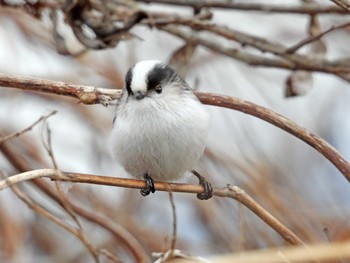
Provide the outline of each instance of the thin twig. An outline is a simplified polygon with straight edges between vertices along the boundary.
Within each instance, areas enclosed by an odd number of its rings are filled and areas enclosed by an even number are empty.
[[[44,147],[52,162],[53,167],[54,169],[58,169],[57,161],[56,161],[52,147],[51,138],[51,130],[48,125],[46,121],[46,119],[43,124],[41,135],[42,139],[42,143]],[[45,132],[46,134],[46,141],[45,138]]]
[[[344,0],[329,0],[332,2],[336,4],[336,5],[349,12],[350,10],[350,5]]]
[[[95,262],[99,263],[100,261],[97,253],[93,246],[90,243],[86,236],[80,231],[64,223],[56,217],[53,215],[47,210],[41,206],[37,204],[27,196],[24,192],[20,190],[18,186],[14,185],[11,186],[12,190],[23,202],[27,204],[28,207],[40,215],[48,219],[57,225],[63,228],[75,236],[80,240],[81,240],[92,256],[94,258]]]
[[[113,237],[118,240],[128,249],[135,260],[137,262],[143,263],[150,262],[149,256],[143,247],[133,235],[124,228],[115,222],[109,219],[102,217],[94,211],[90,211],[85,209],[78,205],[71,203],[71,207],[76,214],[93,223],[110,232]],[[22,172],[32,170],[32,168],[21,155],[20,153],[9,147],[5,143],[0,145],[0,150],[10,163],[18,170]],[[45,181],[38,179],[33,179],[31,182],[41,191],[47,195],[50,198],[56,202],[62,207],[64,206],[63,202],[60,197]]]
[[[80,232],[83,234],[85,233],[83,227],[74,211],[68,198],[65,194],[60,184],[62,182],[55,182],[55,185],[62,202],[62,207],[67,214],[71,217],[76,224]],[[52,162],[53,166],[54,169],[59,170],[58,165],[56,160],[54,154],[51,141],[51,131],[48,125],[47,120],[44,120],[44,121],[41,134],[42,136],[42,142]],[[45,131],[47,136],[45,141]]]
[[[44,121],[53,115],[57,113],[57,111],[56,110],[52,111],[52,112],[45,116],[41,116],[38,120],[26,128],[20,131],[16,132],[13,133],[5,136],[0,137],[0,144],[1,144],[6,141],[15,137],[18,137],[27,132],[31,130],[37,125],[41,122]]]
[[[317,261],[327,263],[325,262],[340,263],[350,262],[350,242],[344,240],[336,242],[310,245],[306,247],[304,246],[292,247],[288,246],[265,249],[259,249],[243,251],[230,254],[222,255],[211,257],[211,263],[257,263],[255,262],[264,263],[301,263]],[[181,263],[181,260],[175,261],[171,263]]]
[[[170,260],[172,259],[174,255],[174,251],[176,246],[177,236],[177,222],[176,211],[176,207],[175,205],[173,193],[170,190],[169,192],[169,198],[171,205],[172,214],[173,222],[173,230],[171,242],[170,248],[170,252],[168,260]]]
[[[292,70],[296,70],[315,71],[333,74],[350,83],[350,68],[346,65],[335,65],[329,61],[325,60],[318,60],[312,59],[307,61],[302,59],[302,56],[298,56],[288,57],[288,53],[278,51],[273,48],[269,52],[280,55],[280,58],[272,58],[261,55],[257,55],[224,45],[215,39],[200,35],[193,35],[193,33],[172,25],[166,26],[159,26],[158,29],[179,37],[186,41],[193,41],[211,50],[253,66],[259,66]],[[260,45],[255,45],[261,49]],[[227,34],[229,32],[225,30]]]
[[[122,263],[123,261],[121,260],[109,251],[105,249],[101,249],[103,250],[100,250],[97,252],[103,255],[107,258],[111,260],[116,263]]]
[[[237,186],[228,185],[226,188],[214,189],[213,194],[216,196],[233,198],[242,204],[249,209],[258,216],[265,222],[270,226],[285,239],[285,240],[294,245],[305,245],[305,243],[295,234],[280,222],[273,216],[269,213],[261,206],[254,200],[243,190]]]
[[[307,5],[272,5],[261,3],[248,3],[232,1],[223,1],[201,0],[136,0],[137,2],[165,4],[179,6],[187,6],[199,9],[200,8],[213,8],[248,11],[272,13],[281,13],[314,14],[330,14],[334,13],[341,14],[347,14],[346,10],[330,5],[309,4]]]
[[[327,30],[318,34],[304,39],[298,43],[292,46],[286,50],[286,53],[293,53],[295,52],[302,47],[315,41],[330,33],[340,29],[342,29],[350,26],[350,22],[347,22],[347,23],[336,26],[333,26],[331,27]]]

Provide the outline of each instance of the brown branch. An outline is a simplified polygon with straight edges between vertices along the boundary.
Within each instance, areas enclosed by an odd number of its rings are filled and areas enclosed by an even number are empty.
[[[261,262],[270,263],[289,263],[291,262],[296,263],[315,262],[342,263],[349,262],[350,258],[350,242],[343,240],[345,241],[333,241],[328,243],[314,244],[307,246],[289,247],[291,246],[278,247],[263,249],[247,250],[224,255],[220,255],[212,257],[210,263],[249,263],[255,262],[263,263]],[[188,261],[175,260],[171,263],[185,263]]]
[[[344,0],[329,0],[334,3],[335,3],[335,4],[348,12],[350,11],[350,5]]]
[[[147,253],[142,246],[135,237],[124,228],[115,222],[107,219],[101,216],[94,211],[93,212],[85,209],[73,203],[70,203],[72,210],[78,215],[95,224],[100,226],[108,231],[118,240],[122,241],[122,243],[131,253],[135,259],[136,262],[149,262],[150,260]],[[33,169],[23,158],[20,153],[13,150],[8,147],[6,143],[0,145],[0,150],[3,154],[15,168],[21,172],[25,172]],[[33,179],[31,182],[39,189],[44,193],[50,198],[56,202],[62,207],[64,207],[64,203],[60,196],[44,181],[39,179]]]
[[[169,25],[167,26],[158,26],[159,29],[181,38],[187,42],[194,42],[214,51],[248,64],[254,66],[260,66],[294,70],[316,71],[333,74],[349,82],[350,82],[350,68],[346,65],[337,65],[326,60],[316,60],[303,56],[294,54],[291,56],[284,51],[287,49],[280,50],[281,45],[266,45],[266,41],[262,40],[254,43],[258,38],[251,38],[249,39],[247,34],[244,41],[249,41],[250,44],[262,51],[266,51],[281,56],[281,58],[274,59],[259,55],[254,55],[235,48],[226,47],[217,41],[207,37],[193,34],[193,32],[182,30],[175,26]],[[217,33],[237,39],[234,33],[227,29],[221,28],[217,28]]]
[[[350,163],[333,147],[323,139],[285,117],[259,105],[233,97],[209,93],[194,92],[203,104],[233,109],[257,117],[282,129],[305,142],[315,149],[330,161],[344,176],[350,183]],[[79,85],[72,85],[59,82],[19,77],[9,77],[0,74],[0,86],[17,88],[25,90],[37,91],[41,91],[74,97],[79,99],[83,103],[89,104],[94,103],[101,103],[99,98],[103,97],[105,102],[120,97],[120,91]],[[96,98],[85,100],[83,98]],[[4,85],[3,79],[6,80]]]
[[[249,3],[230,1],[195,0],[136,0],[136,2],[165,4],[170,5],[191,7],[195,9],[207,8],[226,9],[233,11],[261,12],[266,13],[300,14],[334,14],[347,15],[349,14],[346,9],[331,5],[308,4],[306,5],[272,5],[256,3]],[[0,6],[4,6],[14,8],[19,8],[34,14],[38,13],[37,6],[36,4],[31,4],[27,1],[25,5],[19,4],[7,3],[3,1],[0,1]],[[40,7],[53,8],[61,8],[63,4],[59,1],[44,1],[40,3]],[[127,1],[121,4],[129,4]],[[115,4],[113,3],[107,2],[107,4]],[[95,1],[91,1],[92,5]]]
[[[140,189],[146,187],[146,182],[141,180],[103,176],[98,176],[90,174],[63,172],[52,169],[42,169],[40,170],[35,170],[16,175],[0,181],[0,191],[25,179],[31,180],[34,178],[47,177],[54,180],[77,183],[85,183],[101,185],[113,186]],[[259,217],[284,238],[288,243],[295,245],[305,244],[301,239],[268,212],[240,188],[236,186],[229,186],[222,188],[213,188],[213,196],[228,197],[233,198],[244,205]],[[175,183],[159,182],[155,182],[155,188],[157,191],[161,191],[189,193],[201,193],[205,190],[202,185],[196,185]],[[17,180],[17,178],[21,178],[21,180]]]
[[[52,111],[52,112],[45,116],[40,117],[38,120],[26,128],[20,131],[12,133],[8,135],[0,137],[0,144],[1,144],[6,141],[15,137],[21,136],[23,134],[31,130],[37,125],[41,122],[46,120],[48,118],[57,113],[57,111]]]
[[[171,205],[172,216],[173,222],[173,231],[171,241],[170,250],[170,254],[168,260],[173,258],[174,254],[174,251],[176,247],[177,237],[177,219],[175,202],[173,194],[170,190],[169,193],[169,198]]]
[[[308,144],[315,149],[331,162],[345,177],[350,183],[350,163],[332,146],[327,142],[315,134],[302,127],[301,127],[289,119],[271,110],[253,103],[232,97],[210,93],[206,93],[196,92],[197,97],[205,104],[237,110],[247,114],[252,115],[276,126],[295,136]]]
[[[173,25],[180,25],[188,27],[195,31],[207,31],[219,36],[223,37],[228,40],[232,40],[237,42],[244,46],[250,46],[259,50],[263,53],[270,53],[279,57],[281,60],[273,60],[280,63],[274,63],[273,67],[285,68],[285,65],[281,65],[282,59],[287,61],[290,70],[302,69],[302,70],[323,72],[337,75],[350,73],[350,67],[345,64],[331,62],[325,59],[321,60],[309,55],[294,54],[293,52],[287,52],[290,50],[287,47],[281,44],[269,41],[267,39],[255,36],[223,26],[219,26],[211,22],[201,20],[199,15],[191,18],[177,17],[172,17],[156,19],[145,20],[145,24],[156,26],[160,29],[182,38],[188,42],[202,45],[215,51],[242,61],[249,64],[258,58],[266,58],[263,56],[257,56],[240,50],[229,48],[225,48],[218,39],[216,39],[200,36],[193,36],[193,32],[184,31]],[[268,61],[271,62],[271,59],[262,61],[259,65],[264,67]],[[340,27],[333,30],[346,27],[348,25],[341,25]],[[315,40],[309,40],[310,42]],[[348,81],[350,81],[348,76]]]
[[[84,234],[84,233],[69,225],[64,223],[47,210],[35,202],[30,198],[22,191],[15,185],[13,185],[11,189],[15,193],[17,197],[23,201],[28,207],[40,215],[46,218],[60,227],[64,228],[66,230],[78,238],[85,246],[92,256],[94,258],[95,262],[99,263],[100,261],[97,252]]]
[[[347,23],[336,26],[333,26],[327,30],[318,34],[304,39],[298,43],[294,45],[286,50],[287,53],[293,53],[295,52],[302,47],[315,41],[318,40],[324,36],[328,34],[337,30],[345,28],[350,26],[350,22],[347,22]]]
[[[16,88],[28,91],[44,92],[54,94],[68,96],[76,98],[82,103],[87,104],[96,104],[100,103],[105,106],[108,105],[109,101],[115,99],[119,93],[117,90],[109,89],[103,89],[97,88],[90,86],[67,84],[63,82],[57,81],[53,81],[44,79],[30,78],[11,75],[0,74],[0,86],[12,88]]]
[[[333,13],[346,15],[347,14],[346,10],[331,5],[323,6],[318,4],[296,5],[271,5],[256,3],[249,3],[230,1],[222,1],[200,0],[136,0],[137,2],[165,4],[177,6],[183,6],[192,7],[196,9],[205,8],[216,8],[223,9],[238,10],[258,12],[288,13],[307,14],[331,14]]]

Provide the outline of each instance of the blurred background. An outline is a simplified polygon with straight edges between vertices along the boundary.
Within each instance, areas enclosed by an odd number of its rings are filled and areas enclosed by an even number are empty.
[[[191,1],[153,1],[95,1],[0,1],[0,73],[34,77],[85,85],[115,89],[123,89],[125,72],[139,60],[158,59],[171,64],[192,86],[200,91],[224,94],[251,101],[281,114],[322,137],[335,147],[345,158],[350,159],[350,136],[349,75],[334,74],[311,68],[307,72],[299,70],[300,63],[292,69],[248,62],[230,55],[240,52],[268,60],[281,61],[288,60],[287,53],[269,51],[270,47],[280,46],[288,48],[311,36],[315,36],[331,28],[350,22],[350,13],[332,1],[220,1],[226,8],[211,6],[200,8]],[[233,184],[242,188],[267,210],[307,243],[330,242],[350,239],[350,186],[342,174],[321,155],[303,142],[276,127],[254,117],[226,109],[207,106],[211,116],[211,126],[206,150],[196,169],[217,187]],[[143,251],[149,257],[153,251],[166,251],[170,246],[173,221],[168,193],[157,192],[143,199],[139,191],[105,186],[62,183],[60,192],[52,181],[41,179],[50,190],[44,191],[40,183],[21,183],[19,187],[23,194],[65,224],[79,230],[80,238],[31,209],[9,189],[0,192],[0,262],[96,262],[91,251],[99,251],[97,258],[102,262],[136,262],[141,259],[134,255]],[[24,129],[44,115],[57,110],[56,114],[26,133],[0,145],[0,171],[8,176],[32,169],[55,167],[47,149],[50,144],[58,170],[121,177],[129,177],[111,157],[108,141],[114,115],[114,106],[84,105],[69,97],[0,87],[0,133],[4,135]],[[206,201],[198,201],[194,194],[174,194],[177,214],[177,248],[203,257],[260,248],[288,245],[286,241],[252,212],[234,200],[216,197]],[[311,64],[324,62],[349,68],[350,27],[344,26],[295,51]],[[111,40],[97,35],[97,27],[79,26],[79,12],[95,15],[93,22],[124,29]],[[50,197],[49,191],[66,196],[66,202],[87,212],[95,218],[75,212],[69,213]],[[206,29],[208,24],[233,30],[234,40]],[[265,41],[267,49],[257,47],[236,32]],[[185,41],[170,30],[181,30],[193,37]],[[211,41],[227,53],[207,46],[202,39]],[[198,183],[194,178],[187,178],[181,182]],[[271,7],[272,11],[265,11],[264,7]],[[97,45],[90,40],[100,40]]]

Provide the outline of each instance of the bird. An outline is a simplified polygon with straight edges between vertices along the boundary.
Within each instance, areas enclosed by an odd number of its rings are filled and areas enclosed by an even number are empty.
[[[209,126],[209,114],[204,106],[198,99],[189,85],[168,65],[158,60],[146,60],[138,62],[127,71],[125,78],[125,84],[120,97],[116,104],[116,109],[110,139],[110,147],[115,160],[133,177],[145,179],[147,187],[141,189],[141,194],[145,196],[155,192],[154,181],[176,181],[184,177],[186,173],[191,172],[196,176],[204,187],[204,192],[196,195],[200,199],[209,199],[212,195],[212,185],[198,173],[192,169],[203,154],[207,139]]]

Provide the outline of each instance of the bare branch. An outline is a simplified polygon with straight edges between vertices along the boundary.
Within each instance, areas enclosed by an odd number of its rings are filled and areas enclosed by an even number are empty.
[[[59,226],[63,228],[78,238],[83,243],[90,253],[96,262],[99,263],[100,261],[98,257],[98,255],[96,251],[87,238],[84,234],[84,233],[66,224],[60,220],[47,210],[41,206],[36,203],[31,199],[22,191],[20,190],[18,186],[14,185],[12,185],[12,190],[23,202],[27,204],[28,207],[40,215],[46,218],[54,223]]]
[[[207,37],[199,36],[194,36],[192,32],[182,30],[175,26],[169,25],[158,27],[158,28],[171,34],[179,37],[187,41],[197,42],[197,43],[214,51],[241,61],[253,66],[260,66],[294,70],[316,71],[334,74],[339,77],[349,82],[350,82],[350,68],[346,65],[337,65],[326,60],[319,60],[311,59],[299,55],[290,57],[284,50],[282,53],[276,49],[277,47],[270,46],[271,50],[267,51],[281,56],[281,58],[274,59],[263,56],[250,54],[250,53],[241,51],[237,49],[223,46],[221,43]],[[259,45],[254,45],[263,51],[265,50]],[[228,33],[227,29],[219,29],[224,30]]]
[[[294,245],[306,245],[301,239],[269,213],[261,206],[254,200],[243,190],[237,186],[228,185],[226,188],[214,189],[213,194],[217,196],[233,198],[248,208],[270,226],[273,226],[273,229],[282,236],[285,240]]]
[[[117,223],[101,216],[94,211],[90,211],[85,209],[80,206],[70,203],[70,206],[76,214],[93,223],[105,229],[110,232],[113,237],[118,240],[130,251],[136,262],[149,262],[149,257],[142,245],[138,241],[131,233]],[[20,153],[15,151],[14,149],[10,149],[6,144],[0,144],[0,150],[3,154],[16,169],[22,172],[28,171],[32,170],[31,166],[24,160]],[[64,207],[64,202],[61,198],[45,181],[38,179],[33,179],[31,182],[39,189],[44,193],[50,198],[56,202],[62,207]]]
[[[306,247],[305,246],[293,247],[278,247],[267,249],[261,249],[251,250],[224,255],[220,255],[211,258],[211,263],[225,263],[260,262],[276,263],[297,262],[301,263],[306,262],[342,262],[344,263],[349,261],[350,257],[350,243],[345,241],[340,242],[336,242],[321,244],[310,245]],[[174,260],[173,263],[184,263],[184,261],[178,260]]]
[[[57,113],[57,111],[55,110],[48,114],[48,115],[40,117],[39,119],[28,127],[22,130],[2,137],[0,137],[0,144],[1,144],[6,141],[15,137],[21,136],[23,134],[31,130],[37,125],[41,122],[45,120],[53,115]]]
[[[82,103],[87,104],[95,104],[100,103],[106,107],[111,99],[115,99],[118,94],[121,94],[117,90],[109,89],[102,89],[89,86],[67,84],[63,82],[58,81],[54,81],[42,79],[22,77],[18,76],[10,75],[0,74],[0,86],[4,87],[15,88],[30,91],[43,92],[55,94],[68,96],[76,98]]]
[[[169,259],[171,259],[174,255],[174,251],[176,247],[177,235],[177,223],[176,208],[173,194],[170,190],[169,193],[169,197],[171,205],[172,216],[173,220],[173,231],[171,241],[170,250],[170,254]]]
[[[74,173],[62,172],[58,170],[50,169],[41,169],[27,172],[9,177],[9,178],[0,181],[0,191],[19,182],[36,178],[47,177],[56,180],[69,182],[94,184],[141,189],[146,186],[146,182],[142,180],[131,179],[102,176],[98,176],[89,174]],[[228,186],[223,188],[213,188],[213,195],[223,197],[229,197],[234,199],[241,203],[253,212],[284,238],[285,240],[294,245],[300,245],[305,243],[290,230],[269,213],[240,188],[236,186],[232,186]],[[202,185],[196,185],[175,183],[159,182],[155,182],[155,189],[158,191],[166,191],[188,193],[201,193],[205,190]]]
[[[331,5],[323,6],[318,4],[298,5],[272,5],[256,3],[249,3],[230,1],[221,1],[199,0],[136,0],[137,2],[152,3],[166,4],[178,6],[189,6],[197,9],[204,8],[216,8],[223,9],[238,10],[271,13],[269,12],[278,13],[285,13],[308,14],[330,14],[334,13],[339,14],[348,14],[344,9],[336,7]]]
[[[289,119],[271,110],[253,103],[228,96],[214,94],[212,93],[204,93],[196,92],[197,97],[205,104],[237,110],[247,114],[252,115],[276,126],[284,130],[305,142],[315,149],[331,162],[345,177],[350,183],[350,164],[336,149],[323,139],[304,128],[298,125]]]
[[[331,1],[336,4],[336,5],[349,12],[350,10],[350,5],[344,0],[329,0]]]
[[[350,183],[350,163],[333,147],[323,139],[285,117],[259,105],[236,98],[232,97],[210,93],[206,93],[194,92],[202,103],[210,105],[228,108],[240,111],[247,114],[257,117],[274,125],[284,130],[305,142],[315,149],[330,161],[344,176]],[[87,104],[96,103],[100,103],[99,98],[104,97],[104,101],[118,98],[120,95],[120,91],[79,85],[72,85],[59,82],[19,77],[9,77],[0,74],[0,86],[19,88],[24,90],[41,91],[74,97]],[[93,99],[83,100],[82,98],[95,98]],[[4,81],[7,85],[3,85]]]
[[[337,26],[333,26],[327,30],[316,35],[308,37],[309,38],[304,39],[298,43],[294,45],[286,50],[287,53],[293,53],[295,52],[302,47],[315,41],[330,33],[340,29],[343,29],[350,26],[350,22],[348,22]]]

